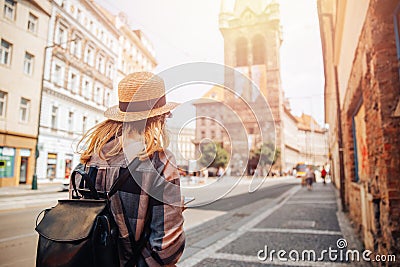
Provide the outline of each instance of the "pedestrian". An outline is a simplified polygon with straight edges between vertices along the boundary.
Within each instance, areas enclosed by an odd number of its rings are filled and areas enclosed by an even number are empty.
[[[218,177],[222,177],[223,173],[224,175],[224,170],[222,166],[221,165],[218,169],[217,174]]]
[[[326,178],[327,172],[324,167],[323,165],[321,173],[321,178],[323,179],[323,183],[325,186],[326,182]]]
[[[306,170],[306,176],[305,174],[307,187],[308,190],[312,190],[312,185],[315,175],[313,171],[312,171],[310,167],[307,167]]]
[[[95,184],[97,190],[108,191],[121,170],[126,167],[135,157],[139,157],[140,163],[136,170],[131,172],[131,178],[116,194],[111,197],[111,209],[119,229],[119,237],[118,250],[121,267],[131,260],[134,246],[143,243],[136,261],[136,266],[175,266],[183,252],[185,243],[185,236],[183,228],[183,222],[179,175],[174,156],[165,148],[169,145],[165,127],[165,121],[171,110],[178,104],[166,103],[164,81],[159,77],[149,72],[136,72],[126,76],[118,85],[118,91],[119,105],[109,108],[105,112],[106,120],[96,125],[84,135],[80,143],[85,149],[81,152],[81,163],[95,168],[97,172]]]

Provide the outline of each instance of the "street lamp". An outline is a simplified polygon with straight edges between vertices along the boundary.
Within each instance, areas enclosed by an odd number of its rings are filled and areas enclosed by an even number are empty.
[[[38,124],[37,122],[37,134],[35,150],[35,161],[34,172],[32,180],[32,185],[31,189],[33,190],[37,190],[37,163],[39,155],[39,142],[40,123],[41,117],[42,101],[44,85],[44,78],[46,62],[46,57],[47,49],[55,47],[57,47],[63,44],[67,44],[74,41],[78,39],[79,38],[74,38],[63,43],[57,44],[48,45],[44,47],[43,65],[42,70],[41,85],[39,101]]]

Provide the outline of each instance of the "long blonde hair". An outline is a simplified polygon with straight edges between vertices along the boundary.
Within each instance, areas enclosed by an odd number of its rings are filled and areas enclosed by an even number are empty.
[[[120,153],[123,149],[123,145],[121,141],[116,143],[118,144],[105,154],[101,153],[103,146],[113,138],[117,138],[123,135],[122,131],[128,134],[135,134],[140,135],[144,142],[145,149],[139,153],[139,158],[142,160],[152,156],[155,151],[163,151],[169,144],[169,140],[165,125],[166,114],[158,116],[139,121],[129,122],[121,122],[110,120],[106,120],[96,125],[83,135],[77,146],[78,150],[81,155],[80,162],[86,164],[91,159],[92,154],[98,154],[101,158],[105,160]]]

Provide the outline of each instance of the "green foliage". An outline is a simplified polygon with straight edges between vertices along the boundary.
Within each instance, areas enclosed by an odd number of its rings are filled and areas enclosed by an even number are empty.
[[[279,149],[275,149],[275,144],[268,142],[269,143],[264,143],[259,146],[254,152],[254,155],[258,162],[259,161],[261,165],[270,164],[273,166],[276,162],[280,155],[280,151]]]
[[[201,148],[202,155],[200,159],[199,160],[200,165],[204,167],[214,167],[216,168],[223,167],[225,168],[229,160],[229,155],[227,151],[223,148],[221,144],[207,143],[209,144],[202,145]]]

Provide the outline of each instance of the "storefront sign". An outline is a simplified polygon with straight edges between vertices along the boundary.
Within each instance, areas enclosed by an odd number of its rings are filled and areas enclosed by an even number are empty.
[[[31,155],[31,150],[29,149],[20,149],[20,156],[23,157],[30,157]]]

